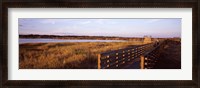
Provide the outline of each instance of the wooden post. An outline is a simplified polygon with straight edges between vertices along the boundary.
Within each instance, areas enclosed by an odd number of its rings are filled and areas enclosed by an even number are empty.
[[[100,57],[101,59],[101,54],[98,54],[98,69],[101,69],[101,63],[100,65],[101,62]]]
[[[140,68],[143,69],[144,69],[144,56],[142,54],[140,57],[141,62],[140,63]]]

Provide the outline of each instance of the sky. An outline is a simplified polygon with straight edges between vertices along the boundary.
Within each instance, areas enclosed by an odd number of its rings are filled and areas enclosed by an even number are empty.
[[[109,19],[98,19],[100,18],[88,19],[60,19],[40,18],[19,18],[18,20],[18,24],[19,34],[23,35],[28,34],[50,35],[69,35],[90,36],[109,36],[130,37],[138,37],[149,36],[162,38],[177,37],[181,37],[181,19],[177,18],[157,19],[138,19],[140,18],[135,19],[131,18],[132,19],[115,19],[117,18]]]

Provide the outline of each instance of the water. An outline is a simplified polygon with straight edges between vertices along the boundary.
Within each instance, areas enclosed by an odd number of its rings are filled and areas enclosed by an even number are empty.
[[[30,43],[51,43],[49,42],[53,43],[52,42],[58,43],[56,42],[127,42],[124,40],[96,40],[86,39],[82,39],[80,40],[81,39],[77,40],[79,39],[75,40],[73,40],[69,39],[71,40],[67,39],[47,39],[41,38],[43,39],[39,38],[41,39],[29,39],[25,38],[27,39],[21,38],[19,40],[19,44]]]

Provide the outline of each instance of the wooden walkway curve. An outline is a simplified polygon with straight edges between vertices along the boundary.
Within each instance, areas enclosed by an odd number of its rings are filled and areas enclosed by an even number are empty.
[[[158,43],[156,42],[148,44],[138,46],[130,47],[122,49],[106,52],[102,53],[98,55],[98,69],[140,69],[142,67],[141,65],[147,64],[145,65],[149,67],[148,68],[152,68],[152,65],[148,65],[149,64],[155,64],[153,63],[157,61],[149,61],[154,59],[156,60],[157,54],[153,54],[156,53],[157,53],[156,50],[163,45],[164,41],[164,40]],[[146,59],[142,62],[141,61],[141,56]],[[146,60],[148,63],[148,64],[145,62]]]

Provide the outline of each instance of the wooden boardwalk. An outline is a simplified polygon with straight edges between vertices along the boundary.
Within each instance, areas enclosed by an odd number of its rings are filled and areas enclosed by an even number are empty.
[[[165,46],[163,50],[160,50],[161,56],[159,57],[163,59],[159,59],[159,63],[157,63],[154,67],[154,69],[181,69],[181,46],[180,42],[173,41],[169,41],[169,42],[165,44]]]
[[[181,69],[181,46],[180,41],[166,40],[164,40],[158,43],[154,43],[137,46],[131,47],[113,51],[101,53],[98,58],[98,69]]]
[[[98,69],[133,69],[148,68],[152,68],[156,61],[153,61],[157,59],[158,55],[159,54],[156,54],[159,47],[161,47],[163,45],[164,41],[160,41],[159,43],[155,42],[154,43],[146,44],[138,46],[130,47],[118,50],[111,51],[109,52],[105,52],[98,55]],[[142,60],[141,61],[141,56],[144,59]]]

